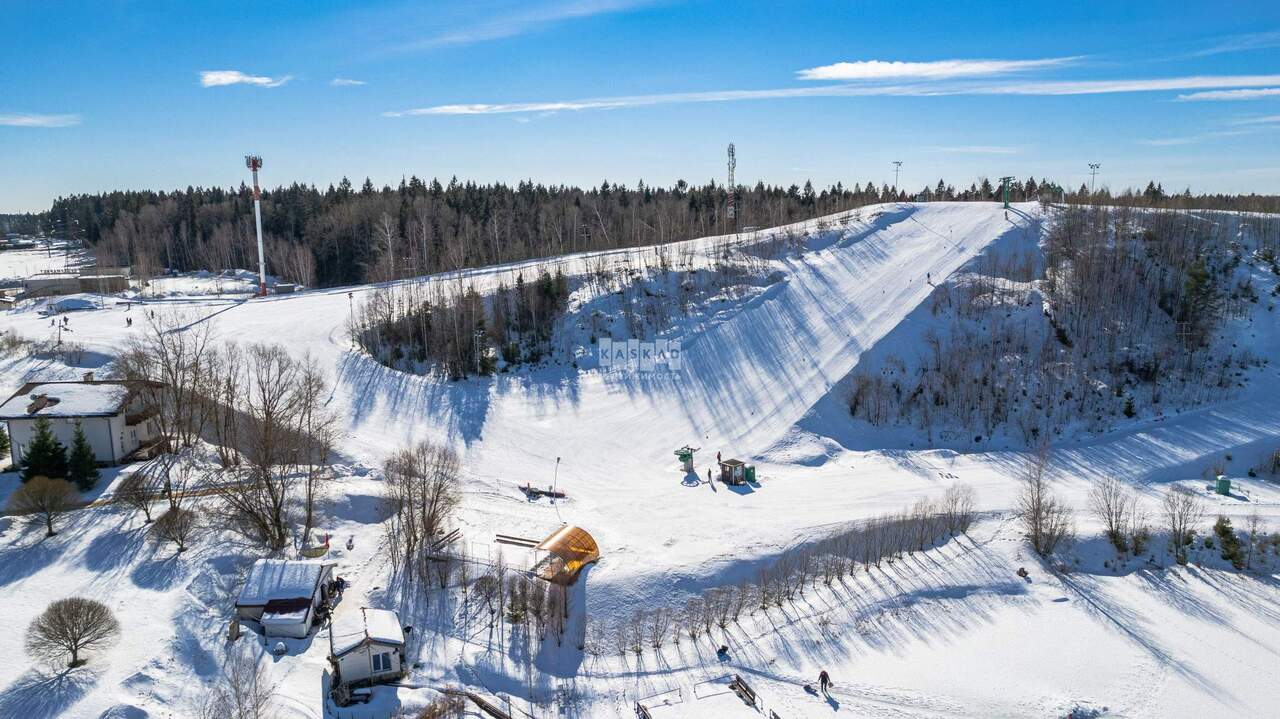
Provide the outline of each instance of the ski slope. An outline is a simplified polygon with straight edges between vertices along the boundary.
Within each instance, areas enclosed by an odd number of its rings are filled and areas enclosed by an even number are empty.
[[[601,565],[597,576],[644,571],[641,559],[652,547],[664,547],[668,568],[700,568],[722,553],[719,538],[750,533],[760,549],[788,544],[805,527],[852,519],[840,503],[814,506],[814,496],[831,489],[778,477],[763,463],[764,488],[754,497],[685,487],[672,453],[685,444],[703,448],[697,459],[703,475],[717,452],[750,460],[759,457],[856,365],[861,352],[899,324],[932,290],[925,277],[945,278],[1006,233],[1020,233],[1038,210],[1031,204],[1008,215],[996,204],[939,203],[868,208],[864,219],[816,240],[817,249],[778,263],[784,277],[735,313],[704,326],[683,327],[681,369],[675,373],[612,372],[551,369],[459,382],[395,372],[352,350],[343,329],[351,307],[368,288],[347,288],[254,300],[172,300],[72,314],[73,341],[108,355],[128,336],[125,314],[174,308],[194,322],[212,322],[217,337],[239,341],[282,341],[298,354],[309,353],[329,369],[335,387],[330,408],[347,421],[347,438],[339,450],[352,460],[376,466],[393,450],[424,436],[457,443],[474,478],[476,497],[501,495],[514,500],[513,483],[550,484],[560,456],[558,483],[571,496],[558,515],[544,507],[513,506],[512,529],[543,535],[562,519],[588,527],[613,559]],[[641,256],[645,249],[571,256],[558,261],[569,275],[584,275],[593,261]],[[27,338],[48,333],[48,319],[17,312],[9,325]],[[510,277],[516,267],[466,272],[466,281],[485,288]],[[718,237],[688,242],[703,257],[713,253]],[[645,520],[656,510],[669,519],[662,527]],[[794,515],[799,522],[761,520]],[[791,229],[813,231],[813,221]],[[673,536],[666,526],[688,527]]]
[[[338,450],[349,470],[325,509],[326,531],[356,538],[354,552],[337,551],[340,573],[355,580],[349,604],[386,601],[376,469],[389,453],[423,437],[451,443],[461,452],[467,477],[461,527],[471,554],[492,559],[494,532],[541,538],[565,521],[590,530],[604,555],[579,589],[590,617],[624,618],[639,607],[678,606],[704,588],[742,581],[782,550],[838,524],[901,509],[923,495],[935,496],[956,479],[976,487],[984,517],[971,542],[946,545],[929,554],[940,566],[881,585],[866,579],[856,593],[809,598],[814,606],[770,629],[753,627],[726,667],[701,645],[667,658],[667,668],[548,657],[533,681],[472,638],[446,637],[424,650],[418,683],[456,682],[516,695],[530,687],[544,699],[576,675],[588,699],[582,716],[628,716],[634,698],[675,689],[685,700],[655,717],[745,717],[738,700],[694,700],[700,686],[729,670],[751,674],[783,716],[1053,716],[1087,704],[1121,716],[1164,716],[1192,706],[1200,716],[1256,716],[1274,703],[1280,615],[1229,607],[1210,617],[1216,583],[1252,608],[1280,600],[1274,581],[1198,576],[1175,594],[1139,573],[1074,581],[1038,575],[1030,586],[1012,574],[1019,565],[1036,566],[1007,519],[1023,455],[1002,451],[960,454],[897,441],[893,450],[867,450],[850,439],[840,382],[868,351],[905,324],[929,321],[921,306],[934,288],[984,253],[1035,246],[1044,217],[1036,204],[931,203],[879,205],[834,218],[736,237],[691,240],[667,248],[691,267],[709,267],[726,243],[746,247],[788,230],[806,235],[805,250],[768,261],[771,283],[741,302],[715,299],[700,313],[676,320],[666,336],[681,343],[681,367],[669,373],[555,365],[459,382],[390,370],[352,347],[344,328],[352,308],[374,287],[350,287],[257,299],[165,296],[72,313],[69,338],[86,349],[83,367],[35,357],[0,361],[0,391],[35,377],[72,377],[105,361],[144,326],[141,313],[175,311],[225,340],[279,342],[320,362],[333,386],[328,405],[344,425]],[[182,572],[156,575],[156,558],[115,535],[134,521],[104,509],[101,527],[86,514],[60,539],[82,543],[60,557],[13,526],[4,533],[0,561],[24,567],[0,573],[0,597],[23,597],[10,614],[15,626],[26,626],[49,588],[108,596],[125,623],[138,622],[101,675],[43,716],[98,716],[112,706],[144,707],[154,717],[168,701],[185,706],[214,677],[223,620],[207,566],[226,576],[235,559],[226,547],[199,546]],[[1236,401],[1066,445],[1058,452],[1061,491],[1080,509],[1092,478],[1120,471],[1157,503],[1160,486],[1197,477],[1206,459],[1235,451],[1229,470],[1237,478],[1280,437],[1275,381]],[[413,281],[471,283],[484,290],[543,266],[582,278],[601,265],[632,266],[656,250],[641,248],[569,256]],[[325,639],[269,663],[289,716],[318,716]],[[697,475],[704,478],[717,453],[757,463],[761,486],[737,491],[684,476],[672,452],[683,445],[698,446]],[[0,315],[0,328],[34,340],[50,338],[50,321],[26,306]],[[837,680],[834,707],[798,690],[825,666]],[[1264,313],[1252,331],[1259,355],[1280,358],[1280,338]],[[516,487],[556,483],[569,497],[555,505],[528,502]],[[1280,516],[1280,497],[1264,483],[1241,479],[1273,519]],[[0,669],[0,687],[27,687],[23,666]],[[10,632],[0,647],[21,657],[20,637]],[[1214,667],[1232,663],[1249,668],[1221,678]],[[1113,672],[1098,667],[1104,658],[1128,668]],[[1219,509],[1237,517],[1247,508],[1232,504]],[[565,330],[589,350],[586,334]]]

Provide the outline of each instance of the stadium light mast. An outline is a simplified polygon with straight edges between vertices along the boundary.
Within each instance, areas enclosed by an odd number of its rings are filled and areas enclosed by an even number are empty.
[[[246,167],[252,172],[254,209],[256,230],[258,257],[259,282],[258,296],[266,296],[264,245],[263,240],[260,201],[261,196],[258,178],[258,172],[263,163],[260,156],[252,155],[245,156]]]
[[[895,177],[894,186],[895,194],[898,189],[899,173],[901,165],[903,164],[902,161],[892,161],[895,166]]]
[[[734,144],[732,142],[728,145],[727,154],[728,157],[727,164],[728,171],[727,176],[727,188],[728,192],[727,209],[727,216],[731,224],[731,228],[736,231],[737,224],[736,219],[737,214],[736,209],[735,197],[736,193],[735,174],[736,164],[736,153]]]
[[[1090,186],[1090,193],[1092,196],[1095,192],[1095,186],[1096,176],[1101,165],[1101,163],[1089,163],[1091,179]]]

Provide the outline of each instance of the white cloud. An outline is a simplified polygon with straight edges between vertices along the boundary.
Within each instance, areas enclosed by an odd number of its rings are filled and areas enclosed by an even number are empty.
[[[474,115],[614,109],[684,103],[726,102],[806,97],[906,96],[915,97],[971,95],[1079,95],[1241,87],[1280,83],[1280,75],[1255,75],[1251,76],[1199,76],[1128,80],[1040,81],[988,84],[945,82],[902,84],[837,84],[757,90],[732,90],[624,96],[545,102],[451,104],[384,112],[387,117],[431,115]]]
[[[1143,145],[1157,147],[1179,146],[1199,143],[1225,137],[1231,137],[1254,134],[1259,131],[1266,131],[1266,127],[1258,127],[1233,130],[1223,130],[1188,136],[1150,139],[1144,139],[1137,141]]]
[[[58,128],[79,125],[81,121],[80,116],[75,114],[58,114],[54,115],[42,114],[16,113],[18,114],[0,114],[0,126],[48,128]]]
[[[743,91],[719,91],[612,97],[567,101],[488,104],[484,103],[452,104],[385,112],[383,116],[396,117],[427,115],[476,115],[522,113],[540,113],[602,109],[611,109],[681,103],[696,103],[806,96],[828,96],[832,93],[828,87],[813,88],[792,88],[773,90]]]
[[[971,93],[957,93],[965,94],[1073,95],[1099,94],[1243,87],[1280,83],[1280,75],[1245,75],[1241,76],[1189,76],[1169,78],[1151,78],[1132,80],[1119,79],[1115,80],[1051,81],[1036,81],[1024,83],[1013,83],[972,89]]]
[[[1265,32],[1246,34],[1229,37],[1212,46],[1191,54],[1197,57],[1275,47],[1280,46],[1280,31]]]
[[[423,37],[399,44],[395,49],[403,51],[421,50],[439,47],[466,45],[518,36],[538,30],[558,22],[629,10],[637,6],[648,4],[654,0],[568,0],[555,2],[533,3],[520,3],[521,9],[516,12],[504,12],[502,7],[459,4],[465,11],[464,15],[467,20],[456,27],[432,32]],[[406,22],[401,14],[396,20],[402,27]],[[472,18],[484,18],[479,22],[473,22]],[[438,15],[439,11],[433,10],[432,17]]]
[[[216,87],[243,84],[269,88],[278,87],[286,83],[292,78],[288,75],[275,78],[267,76],[259,76],[249,75],[237,70],[200,71],[200,82],[203,87]]]
[[[368,83],[365,81],[346,78],[336,77],[329,82],[331,86],[339,87],[362,86]]]
[[[1232,125],[1259,125],[1280,124],[1280,115],[1271,115],[1267,116],[1259,116],[1239,118],[1226,123]]]
[[[922,148],[928,152],[962,154],[980,154],[1003,155],[1018,154],[1022,152],[1020,147],[1001,146],[979,145],[960,145],[958,146],[938,146]]]
[[[1253,100],[1268,97],[1280,96],[1280,87],[1273,87],[1269,88],[1256,88],[1199,92],[1177,96],[1179,101],[1236,101]]]
[[[867,61],[844,62],[796,71],[799,79],[836,81],[901,80],[911,79],[922,80],[932,80],[995,75],[1060,66],[1072,62],[1078,58],[1067,57],[1033,60],[1008,60],[974,59],[913,62],[871,60]]]

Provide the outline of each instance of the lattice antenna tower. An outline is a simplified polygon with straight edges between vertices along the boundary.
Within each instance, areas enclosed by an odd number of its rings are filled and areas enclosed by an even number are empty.
[[[736,187],[735,180],[736,158],[736,153],[734,143],[729,143],[727,151],[727,166],[728,170],[727,177],[727,189],[728,193],[727,212],[727,217],[736,225],[736,217],[737,213],[736,202]]]

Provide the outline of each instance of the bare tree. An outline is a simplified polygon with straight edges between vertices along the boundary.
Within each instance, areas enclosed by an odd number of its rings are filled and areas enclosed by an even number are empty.
[[[1022,488],[1018,496],[1015,513],[1027,534],[1035,552],[1044,558],[1050,556],[1062,542],[1067,541],[1074,535],[1071,509],[1051,492],[1046,474],[1049,462],[1049,455],[1047,446],[1037,451],[1030,461],[1022,479]]]
[[[976,500],[975,492],[971,486],[957,483],[950,486],[946,489],[940,502],[940,511],[943,516],[947,533],[951,535],[966,532],[972,522]]]
[[[461,501],[459,476],[460,462],[456,453],[449,448],[424,441],[413,447],[399,451],[386,461],[384,472],[386,477],[385,498],[394,513],[393,522],[395,533],[403,544],[403,557],[409,567],[417,566],[425,575],[432,545],[443,531]]]
[[[224,665],[221,680],[210,690],[200,714],[200,719],[268,719],[276,715],[271,706],[272,688],[266,681],[256,659],[247,652],[234,652]]]
[[[46,536],[55,536],[54,521],[77,503],[79,496],[71,484],[62,479],[52,479],[42,476],[37,476],[20,486],[9,496],[8,509],[15,514],[31,515],[42,521],[46,529]]]
[[[1252,565],[1252,560],[1255,551],[1259,546],[1265,533],[1262,517],[1255,506],[1247,517],[1245,526],[1248,536],[1246,548],[1245,565],[1245,569],[1250,569]]]
[[[1195,526],[1203,519],[1205,512],[1204,503],[1193,491],[1179,485],[1166,493],[1162,501],[1162,505],[1167,527],[1170,533],[1169,542],[1176,561],[1181,564],[1185,564],[1187,560],[1187,547],[1190,543],[1195,531]]]
[[[145,524],[153,522],[152,511],[152,506],[161,489],[162,484],[153,472],[149,468],[156,460],[152,461],[124,477],[115,493],[116,500],[142,513],[145,518]]]
[[[242,385],[244,468],[238,471],[211,472],[207,476],[208,482],[222,500],[228,526],[250,539],[277,550],[288,545],[292,532],[291,512],[299,477],[298,464],[302,459],[302,432],[299,423],[304,402],[301,396],[300,365],[282,345],[250,345],[245,353],[245,375]]]
[[[240,421],[238,409],[243,388],[244,374],[244,352],[238,344],[228,343],[212,353],[202,392],[207,409],[211,434],[221,465],[225,468],[240,464]]]
[[[1088,501],[1090,510],[1103,525],[1106,536],[1119,553],[1129,550],[1129,538],[1136,506],[1136,499],[1120,479],[1113,477],[1097,481],[1089,493]]]
[[[161,435],[180,446],[191,446],[202,433],[207,415],[201,392],[207,384],[206,376],[210,362],[211,323],[191,324],[180,313],[153,313],[148,316],[145,332],[132,340],[115,364],[115,374],[124,379],[140,381],[132,390],[155,409]]]
[[[648,633],[650,646],[656,650],[661,648],[670,630],[672,614],[668,608],[660,606],[649,613],[649,622]]]
[[[151,532],[158,541],[172,542],[176,547],[178,553],[184,552],[189,544],[195,537],[199,527],[199,519],[197,513],[193,510],[176,507],[168,509],[152,526]]]
[[[335,429],[335,417],[324,408],[324,395],[327,390],[327,383],[323,373],[315,359],[308,355],[301,363],[297,390],[298,400],[298,428],[300,457],[294,462],[302,467],[303,476],[303,543],[308,542],[314,523],[314,507],[324,482],[330,477],[330,459]]]
[[[26,638],[27,650],[31,655],[50,659],[70,655],[68,666],[75,667],[82,664],[81,652],[102,646],[119,633],[119,625],[109,609],[102,603],[82,597],[72,597],[52,602],[29,626]]]

